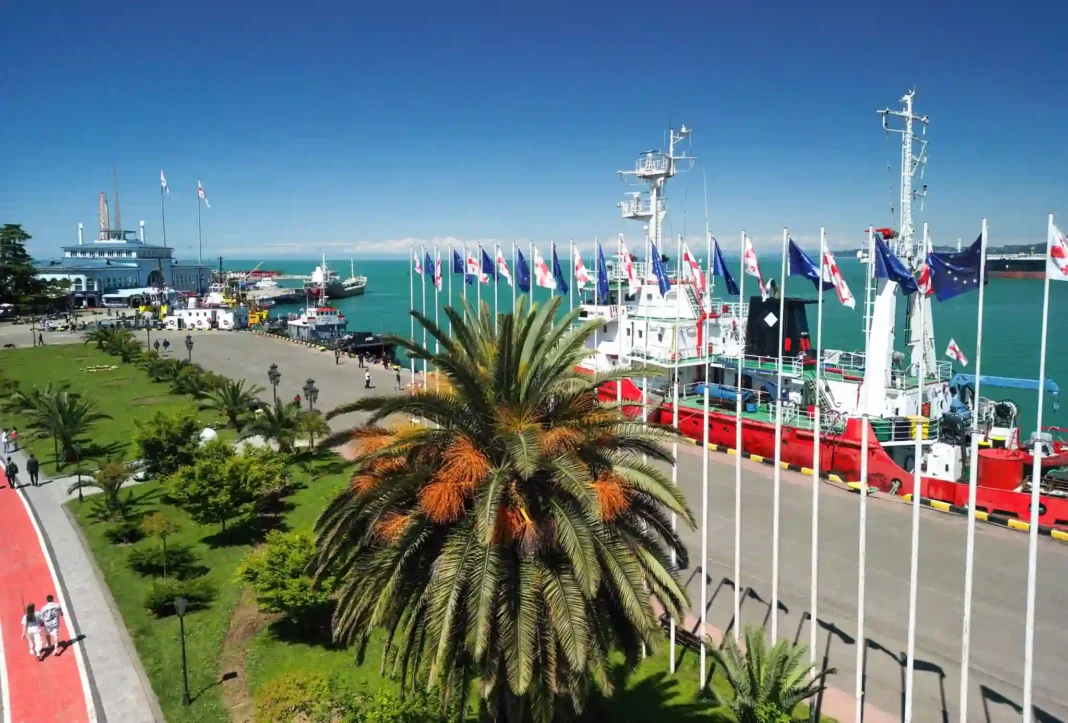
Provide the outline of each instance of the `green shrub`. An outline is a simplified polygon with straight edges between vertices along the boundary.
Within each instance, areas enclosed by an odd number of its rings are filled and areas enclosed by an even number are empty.
[[[330,681],[321,673],[310,673],[302,671],[297,671],[271,681],[261,687],[254,695],[256,723],[270,723],[299,720],[315,723],[331,721],[332,692]]]
[[[145,599],[144,606],[157,617],[165,617],[176,613],[174,605],[175,600],[184,597],[188,602],[188,610],[195,610],[207,607],[214,598],[215,594],[214,588],[208,580],[201,578],[190,580],[183,580],[176,578],[154,581]]]
[[[143,538],[143,533],[139,523],[133,520],[124,520],[109,525],[104,534],[108,541],[114,544],[127,544],[139,541]]]
[[[355,716],[351,720],[355,723],[445,723],[450,719],[444,705],[434,697],[417,692],[409,691],[402,694],[395,690],[381,689],[372,696],[360,696],[356,698]]]
[[[321,673],[296,671],[268,682],[255,692],[255,723],[274,723],[278,721],[299,721],[303,723],[447,723],[450,719],[447,708],[435,697],[412,691],[402,693],[384,689],[372,694],[354,693],[343,678],[329,679]]]
[[[285,533],[273,529],[267,535],[265,545],[249,553],[238,570],[239,577],[253,587],[260,609],[266,612],[287,614],[291,619],[298,621],[321,610],[328,602],[332,583],[330,579],[317,580],[311,573],[310,568],[315,555],[315,543],[310,535],[299,533]]]
[[[142,576],[161,576],[166,577],[168,573],[181,578],[189,571],[198,560],[197,555],[189,545],[173,545],[169,548],[150,543],[146,543],[133,548],[128,555],[128,563],[133,570]]]
[[[138,422],[135,440],[140,457],[144,460],[149,474],[163,476],[171,474],[183,466],[192,464],[198,441],[198,435],[201,425],[196,416],[191,410],[182,410],[170,415],[158,412],[149,420]]]

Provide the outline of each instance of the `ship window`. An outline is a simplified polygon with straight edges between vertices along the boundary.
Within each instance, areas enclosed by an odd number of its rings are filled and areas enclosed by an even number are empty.
[[[626,334],[629,338],[632,334],[632,331],[629,327],[626,331]]]
[[[639,339],[643,338],[643,332],[642,330],[638,330],[637,335]]]
[[[607,330],[608,331],[606,324],[604,327],[603,325],[603,333],[607,334]]]
[[[663,342],[663,339],[664,335],[663,331],[659,331],[661,332],[658,332],[658,340],[659,342]]]

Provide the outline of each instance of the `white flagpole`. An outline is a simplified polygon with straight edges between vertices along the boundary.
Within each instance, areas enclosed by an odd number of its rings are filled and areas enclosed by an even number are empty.
[[[702,641],[700,655],[700,689],[704,689],[706,681],[706,648],[704,643],[705,629],[707,614],[707,586],[708,542],[708,497],[709,475],[709,429],[710,395],[707,377],[704,386],[704,419],[703,452],[701,530],[701,602],[700,627],[699,634]]]
[[[511,269],[513,277],[511,286],[512,306],[512,313],[515,314],[516,298],[516,286],[518,282],[518,272],[516,264],[516,245],[514,241],[512,243],[512,269]]]
[[[533,296],[535,284],[535,279],[536,273],[534,267],[533,269],[534,259],[533,250],[534,246],[531,240],[528,247],[528,271],[529,281],[528,285],[529,293],[529,305],[532,309],[534,303],[533,300]]]
[[[481,314],[481,287],[482,283],[481,279],[482,273],[482,251],[481,242],[477,246],[478,252],[476,258],[476,266],[477,270],[475,282],[477,282],[476,289],[476,297],[478,309],[477,316],[480,324]]]
[[[494,267],[494,327],[496,331],[499,328],[497,319],[498,315],[498,284],[499,282],[497,264],[497,259],[500,254],[499,244],[495,243],[495,251],[493,263]]]
[[[680,314],[680,306],[681,290],[679,286],[681,279],[681,236],[679,236],[677,242],[675,290],[676,294],[676,317],[672,343],[674,361],[673,398],[673,427],[677,434],[679,423],[678,407],[679,391],[678,364],[678,330]],[[673,441],[672,450],[673,459],[672,470],[672,484],[678,486],[678,443]],[[676,621],[673,619],[671,623],[671,672],[674,672],[675,660],[674,654]],[[677,530],[677,514],[672,512],[672,531]],[[704,588],[705,571],[701,572],[701,584]]]
[[[622,354],[624,333],[622,282],[622,274],[618,272],[623,272],[622,259],[622,249],[621,236],[617,236],[617,299],[617,347],[619,351],[619,358],[621,363],[624,359]],[[621,404],[622,400],[622,380],[617,378],[617,404]]]
[[[448,277],[448,307],[452,309],[452,278],[454,274],[454,250],[452,242],[450,240],[449,245],[448,264],[449,268]],[[449,326],[449,335],[451,340],[452,334],[452,322],[450,317]]]
[[[425,276],[426,269],[424,268],[421,277],[422,301],[422,313],[425,318],[426,312],[425,306],[426,302]],[[427,390],[427,380],[428,368],[427,361],[424,357],[423,364],[423,389]],[[426,328],[424,325],[423,330],[423,349],[425,354],[427,349],[426,332]],[[425,246],[422,246],[422,257],[421,265],[425,266],[426,260],[426,251]]]
[[[463,270],[463,278],[462,289],[463,299],[465,303],[464,306],[464,320],[467,321],[467,308],[466,304],[467,298],[467,281],[468,271],[467,267],[468,259],[468,255],[466,249],[466,240],[463,244],[463,258],[462,262]]]
[[[572,292],[569,296],[569,312],[573,311],[574,301],[575,280],[574,245],[573,238],[569,240],[569,264],[571,269],[570,276],[571,288]]]
[[[973,411],[969,461],[969,479],[968,520],[966,550],[964,602],[962,634],[961,674],[960,697],[960,721],[967,721],[969,668],[970,658],[970,631],[972,607],[974,568],[975,513],[976,507],[978,444],[980,435],[978,429],[979,396],[981,379],[982,335],[984,304],[985,268],[988,237],[987,221],[983,217],[982,223],[977,330],[977,341],[975,351],[975,389],[974,393],[975,407]]]
[[[414,311],[414,285],[415,265],[414,246],[410,244],[409,262],[410,272],[410,311]],[[411,387],[414,392],[415,386],[415,361],[413,357],[410,357],[411,383]],[[414,316],[410,316],[410,341],[414,346]]]
[[[862,721],[864,689],[864,665],[866,648],[865,627],[866,548],[867,542],[866,528],[867,522],[868,474],[869,420],[866,412],[862,415],[860,485],[858,558],[857,629],[855,644],[856,651],[855,706],[855,721]],[[874,228],[869,226],[868,246],[870,263],[874,263]],[[870,341],[870,323],[866,331],[866,349]],[[865,398],[865,411],[867,408],[867,398]]]
[[[741,620],[740,616],[741,598],[741,510],[742,476],[743,422],[742,410],[743,370],[745,350],[744,346],[745,320],[739,323],[740,348],[738,354],[738,361],[736,377],[736,429],[735,452],[735,499],[734,540],[734,633],[736,641],[740,639]],[[740,316],[744,303],[745,273],[745,252],[746,234],[743,229],[741,236],[741,255],[739,281],[739,301],[738,310]]]
[[[596,307],[601,305],[602,301],[599,295],[599,281],[600,269],[599,262],[601,250],[599,241],[595,237],[595,259],[594,261],[596,270],[595,277],[594,301]],[[596,325],[594,329],[593,339],[594,343],[593,359],[594,363],[594,374],[598,371],[599,364],[598,357],[598,331],[601,325]],[[672,649],[673,651],[674,636],[672,633]]]
[[[161,183],[160,189],[161,203],[161,220],[162,224],[163,246],[166,247],[167,245],[166,231],[165,214],[164,191],[164,187]],[[199,205],[199,198],[198,203]]]
[[[440,306],[439,299],[439,292],[437,280],[438,276],[438,266],[440,259],[439,248],[437,243],[435,243],[435,250],[434,287],[434,295],[435,313],[434,317],[436,327],[439,321],[439,310]],[[439,343],[436,338],[435,343],[435,352],[437,355],[440,351]]]
[[[911,723],[913,710],[915,659],[915,639],[917,623],[917,596],[919,557],[920,510],[922,495],[922,474],[921,470],[923,429],[923,423],[918,421],[914,425],[914,457],[910,570],[909,609],[907,640],[906,682],[904,710],[904,723]],[[919,394],[918,411],[921,415],[925,389],[925,330],[926,315],[921,298],[920,303],[919,340],[922,345],[918,365]],[[929,237],[928,230],[928,222],[923,224],[923,248],[926,252]],[[976,406],[978,410],[979,400],[976,396]]]
[[[777,362],[776,405],[774,443],[775,443],[773,480],[774,484],[773,499],[773,530],[771,616],[771,638],[774,644],[778,639],[779,570],[780,522],[782,416],[783,396],[782,392],[783,378],[783,347],[785,323],[785,287],[786,283],[788,230],[784,228],[783,233],[781,271],[779,287],[780,302],[779,306]]]
[[[813,666],[812,675],[816,675],[817,656],[818,616],[819,548],[819,498],[820,476],[820,415],[821,380],[820,376],[822,360],[822,329],[824,259],[826,251],[825,238],[825,227],[820,228],[820,244],[819,281],[817,311],[817,331],[815,385],[815,400],[813,422],[812,511],[811,550],[810,635],[810,661]]]
[[[550,241],[551,246],[550,251],[551,257],[548,263],[550,266],[549,273],[550,271],[550,276],[554,276],[551,266],[556,255],[555,241]],[[550,287],[550,301],[555,295],[555,277],[554,282]]]
[[[1034,651],[1034,625],[1037,570],[1037,539],[1039,523],[1039,515],[1042,449],[1040,444],[1035,444],[1033,451],[1032,486],[1031,490],[1029,530],[1027,598],[1026,609],[1025,634],[1023,709],[1023,723],[1029,723],[1033,720],[1032,699]],[[1038,408],[1036,431],[1041,433],[1046,375],[1046,357],[1049,308],[1050,277],[1048,269],[1051,245],[1054,233],[1053,214],[1049,214],[1048,221],[1046,263],[1044,267],[1044,291],[1040,361]]]

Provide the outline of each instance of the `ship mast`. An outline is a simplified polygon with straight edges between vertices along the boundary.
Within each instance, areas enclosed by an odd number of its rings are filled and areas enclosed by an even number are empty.
[[[880,110],[884,132],[901,134],[900,227],[897,238],[886,240],[892,252],[914,272],[919,272],[928,251],[923,240],[916,240],[913,216],[913,201],[919,199],[922,204],[927,192],[927,185],[916,188],[917,175],[921,181],[927,160],[926,129],[929,117],[916,115],[913,108],[915,90],[911,90],[901,100],[903,107],[901,111]],[[897,284],[885,278],[878,278],[873,285],[875,298],[871,305],[865,373],[861,406],[863,412],[880,417],[887,413],[886,397],[890,381],[894,349]],[[911,364],[917,368],[920,354],[926,354],[925,365],[928,370],[936,370],[930,298],[915,292],[909,302],[908,313],[911,320],[919,320],[919,313],[924,315],[924,324],[910,323],[908,346],[912,347]],[[902,119],[903,127],[891,127],[891,119]],[[871,259],[869,273],[874,273],[875,258]],[[920,326],[925,332],[920,339]]]
[[[669,129],[669,147],[667,152],[655,150],[642,153],[636,162],[634,170],[618,171],[618,175],[627,185],[648,184],[648,190],[628,193],[630,197],[618,204],[623,218],[639,221],[648,225],[648,239],[662,251],[661,239],[662,221],[667,212],[666,195],[666,181],[681,171],[691,170],[696,158],[688,154],[688,143],[692,130],[683,125],[679,130]],[[652,270],[646,258],[647,267],[643,276],[647,277]],[[687,141],[687,148],[680,148],[683,141]]]

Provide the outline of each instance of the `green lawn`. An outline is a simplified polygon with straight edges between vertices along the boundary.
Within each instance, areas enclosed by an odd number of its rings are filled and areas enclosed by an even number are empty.
[[[18,381],[22,390],[29,390],[35,385],[42,388],[50,383],[69,382],[72,389],[94,400],[98,410],[113,417],[93,425],[82,448],[87,468],[95,467],[97,461],[113,457],[124,460],[134,459],[136,453],[132,442],[137,420],[149,418],[158,411],[171,413],[183,407],[196,409],[197,403],[189,397],[172,394],[168,384],[151,382],[145,372],[133,364],[125,364],[118,358],[96,349],[94,345],[71,344],[0,351],[0,369],[6,377]],[[43,474],[53,476],[56,472],[52,439],[35,439],[25,420],[16,416],[4,415],[4,426],[16,426],[20,431],[21,446],[33,450],[41,461]],[[198,411],[199,416],[206,424],[219,421],[219,416],[212,411]],[[106,365],[115,369],[88,372],[86,368]],[[74,466],[68,464],[60,473],[73,474]]]
[[[217,587],[217,597],[208,609],[189,613],[185,620],[190,690],[195,702],[188,708],[182,707],[181,655],[177,617],[158,619],[143,608],[142,601],[151,584],[151,578],[142,577],[129,568],[127,561],[130,547],[113,545],[104,535],[105,526],[92,520],[89,504],[70,503],[86,534],[97,562],[114,597],[168,721],[225,722],[227,718],[220,699],[220,679],[227,672],[219,669],[220,652],[242,585],[236,580],[235,569],[251,548],[249,540],[229,545],[218,526],[197,526],[180,510],[160,502],[160,484],[151,482],[133,488],[133,495],[146,501],[141,514],[162,509],[183,521],[182,532],[168,540],[168,545],[188,544],[195,550],[201,563],[209,569],[205,576]],[[286,501],[289,509],[284,516],[286,527],[308,530],[328,499],[344,482],[348,475],[340,471],[319,478],[295,466],[290,470],[299,488]]]

